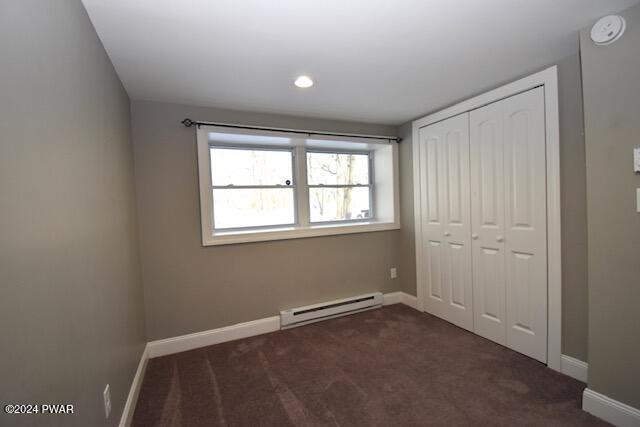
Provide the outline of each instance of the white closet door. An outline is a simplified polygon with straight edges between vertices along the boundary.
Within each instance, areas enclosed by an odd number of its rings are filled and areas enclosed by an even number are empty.
[[[544,96],[542,87],[502,100],[504,116],[505,194],[507,202],[505,206],[505,243],[507,291],[506,295],[507,319],[507,345],[513,349],[543,362],[547,362],[547,235],[546,212],[546,171],[544,105]]]
[[[426,281],[425,307],[426,311],[468,330],[473,330],[472,284],[471,279],[470,218],[468,113],[466,113],[420,129],[419,151],[420,155],[420,174],[424,267],[424,277]]]
[[[537,88],[470,112],[471,155],[473,268],[475,331],[480,335],[541,361],[546,362],[547,342],[546,187],[546,174],[543,88]]]
[[[504,169],[503,104],[498,102],[470,112],[471,154],[471,190],[473,265],[474,320],[476,333],[506,346],[505,268],[504,219]]]

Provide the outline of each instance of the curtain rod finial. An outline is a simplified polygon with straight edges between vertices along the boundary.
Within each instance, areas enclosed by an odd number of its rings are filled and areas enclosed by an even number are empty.
[[[191,127],[195,122],[188,118],[186,118],[180,122],[186,127]]]

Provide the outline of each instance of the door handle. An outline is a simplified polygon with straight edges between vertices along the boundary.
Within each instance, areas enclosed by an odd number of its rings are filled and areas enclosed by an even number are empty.
[[[497,236],[496,239],[497,242],[502,242],[504,241],[504,237],[502,236]]]
[[[446,231],[445,230],[444,235],[448,237],[449,236],[452,234],[448,231]]]
[[[480,236],[476,233],[472,233],[471,235],[472,239],[477,240],[479,237]]]

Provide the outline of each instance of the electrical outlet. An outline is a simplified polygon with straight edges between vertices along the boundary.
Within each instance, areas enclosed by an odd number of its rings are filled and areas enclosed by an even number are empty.
[[[397,277],[397,269],[394,267],[393,266],[390,270],[390,278],[392,279],[396,279]]]
[[[111,403],[110,388],[109,384],[107,384],[103,392],[104,405],[105,411],[105,418],[109,418],[109,417],[111,410]]]

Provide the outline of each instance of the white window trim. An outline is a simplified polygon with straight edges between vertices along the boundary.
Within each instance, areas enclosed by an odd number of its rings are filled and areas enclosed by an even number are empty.
[[[294,202],[293,223],[277,224],[265,226],[251,226],[243,227],[218,229],[217,233],[229,233],[253,231],[258,231],[262,229],[283,228],[295,226],[298,222],[298,208],[297,204],[298,190],[298,185],[296,171],[297,166],[296,161],[296,153],[294,148],[290,147],[265,147],[256,145],[220,144],[213,145],[209,143],[209,149],[213,146],[224,149],[241,149],[263,151],[272,151],[285,152],[291,154],[291,163],[292,181],[291,185],[268,185],[236,186],[231,187],[223,186],[216,186],[209,180],[209,191],[217,189],[223,189],[234,190],[244,188],[261,188],[284,189],[291,189],[292,191]],[[211,223],[215,225],[215,216],[213,210],[210,212]]]
[[[211,188],[211,170],[208,133],[215,130],[216,126],[201,126],[197,131],[197,145],[200,198],[202,245],[209,246],[314,237],[394,230],[400,228],[399,213],[399,178],[397,144],[386,144],[391,150],[393,201],[393,219],[381,220],[349,221],[325,223],[310,223],[306,170],[305,139],[298,136],[292,139],[294,162],[295,203],[297,223],[293,226],[278,226],[255,229],[225,231],[213,229],[213,204]],[[341,147],[336,147],[337,141],[329,139],[331,145],[325,149],[330,152],[351,152],[364,151],[350,148],[348,141]],[[325,151],[314,145],[308,151]],[[381,143],[369,144],[375,152],[375,146],[381,147]],[[253,146],[247,143],[247,148]],[[303,162],[305,167],[299,167]]]
[[[312,153],[346,154],[363,155],[367,155],[368,159],[368,182],[366,186],[369,190],[370,210],[372,213],[371,218],[358,220],[356,219],[329,221],[318,221],[314,222],[308,217],[311,226],[326,225],[344,225],[355,224],[365,222],[375,222],[376,213],[375,206],[375,173],[373,160],[374,152],[371,150],[359,151],[344,149],[337,149],[325,150],[314,148],[301,150],[302,155],[306,158],[303,161],[305,166],[307,165],[307,154]],[[308,194],[309,189],[314,188],[355,188],[359,185],[333,185],[329,184],[325,185],[310,184],[305,181],[305,190]],[[306,197],[307,202],[304,204],[309,205],[309,193]],[[308,178],[308,171],[305,175],[305,179]],[[307,171],[305,167],[305,173]]]

